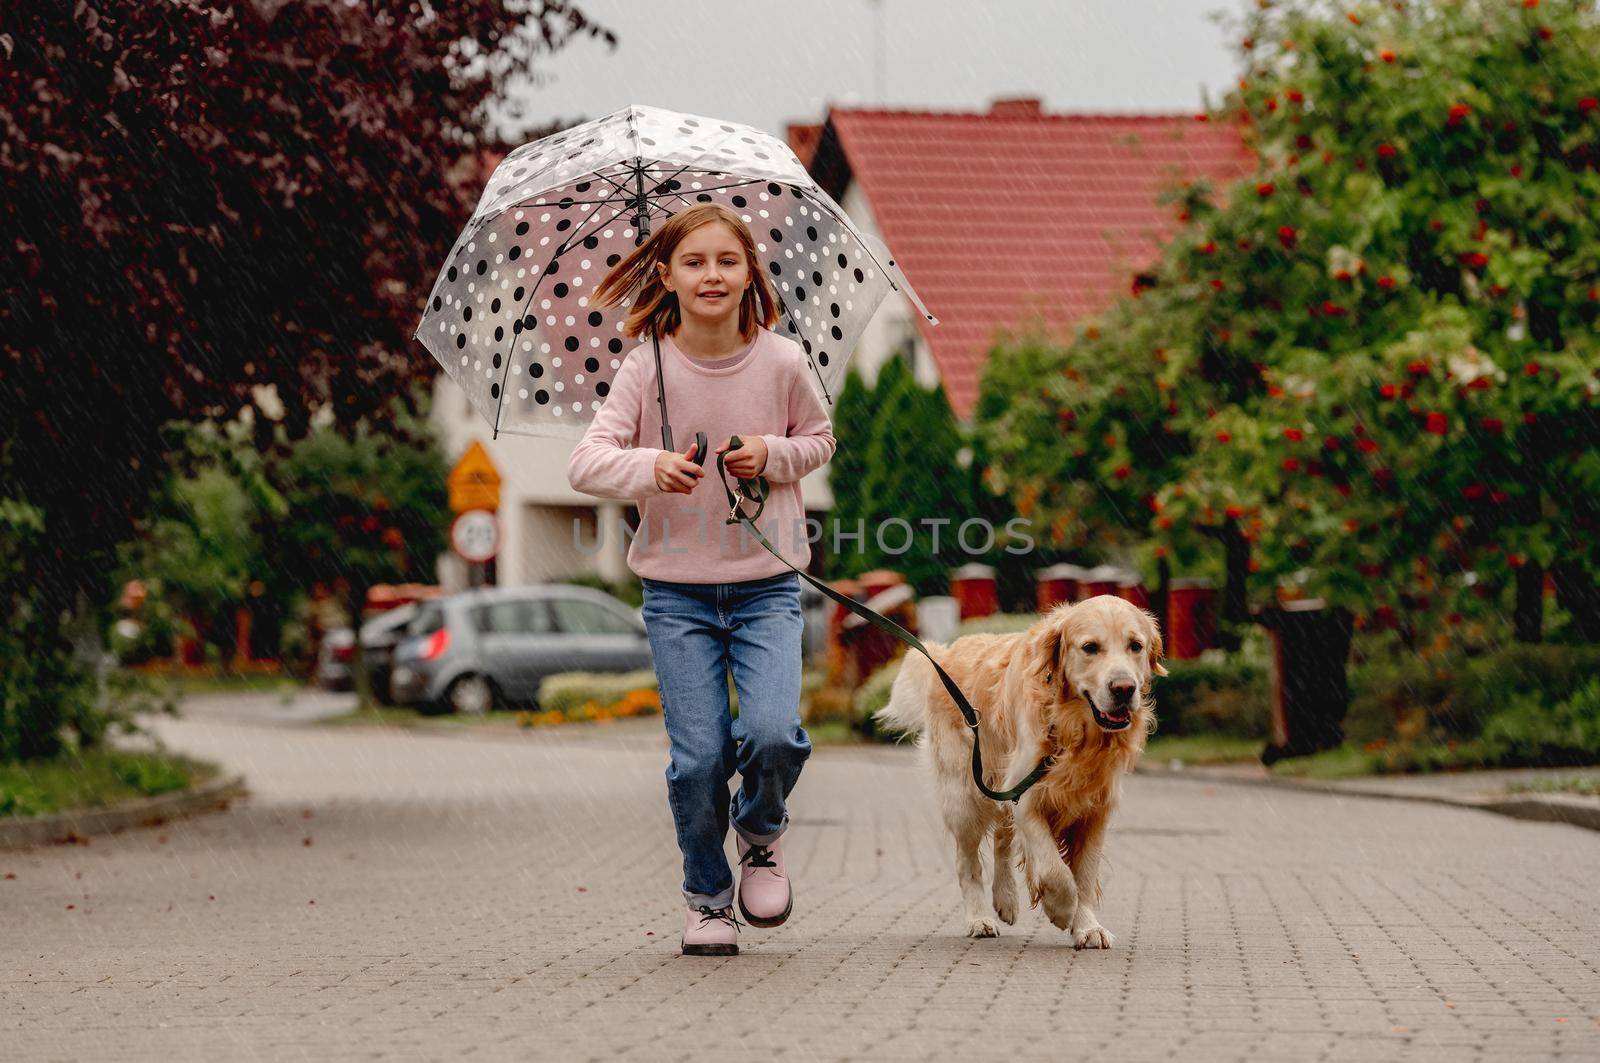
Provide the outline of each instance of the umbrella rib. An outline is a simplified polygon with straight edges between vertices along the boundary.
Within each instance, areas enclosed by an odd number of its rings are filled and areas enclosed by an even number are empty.
[[[555,206],[550,202],[538,203],[533,198],[509,203],[496,207],[493,214],[485,216],[479,225],[478,230],[508,210],[533,206]],[[608,174],[595,170],[576,175],[562,184],[569,184],[581,179],[597,179],[605,182],[619,192],[631,196],[633,192],[620,185]],[[766,178],[753,177],[727,184],[688,190],[694,192],[713,192],[765,183],[775,183]],[[615,202],[616,195],[593,200],[562,197],[570,205],[605,205]],[[645,197],[659,199],[674,195],[689,202],[682,192],[677,190],[670,190],[663,192],[647,192]],[[664,180],[655,182],[659,185],[684,174],[691,167],[685,166],[666,176]],[[652,172],[648,167],[638,167],[639,172],[653,179],[661,175]],[[535,198],[547,197],[552,189],[548,188],[541,190]]]
[[[824,210],[838,222],[855,235],[862,248],[878,267],[894,291],[901,291],[900,286],[896,284],[890,270],[879,260],[868,243],[861,238],[861,234],[847,218],[843,217],[841,212],[836,212],[829,204],[814,200],[814,204]]]
[[[784,313],[789,320],[797,336],[801,337],[801,347],[811,369],[823,391],[825,397],[830,407],[832,403],[831,394],[810,351],[805,347],[804,336],[800,329],[800,325],[784,299],[774,287],[773,293]]]
[[[906,294],[927,319],[937,323],[937,319],[927,309],[921,299],[908,284],[903,288],[897,284],[891,271],[879,259],[854,225],[843,212],[842,207],[837,208],[829,196],[825,201],[817,200],[815,204],[825,211],[854,235],[871,260],[877,265],[892,290]]]
[[[478,231],[508,211],[533,206],[554,206],[558,204],[536,203],[533,198],[509,203],[493,208],[493,213],[484,215],[478,225],[469,236],[468,240],[476,236]],[[575,175],[563,184],[578,182],[590,178],[597,178],[611,183],[613,187],[618,187],[606,175],[598,170],[592,170]],[[570,200],[571,205],[588,205],[603,206],[615,201],[615,195],[594,200]],[[558,185],[543,189],[535,194],[535,198],[547,196],[552,188],[562,187]],[[462,241],[460,246],[464,247],[467,241]]]
[[[550,266],[588,234],[583,232],[584,226],[580,226],[553,254],[542,269],[539,277],[530,290],[517,319],[524,320],[527,314],[527,309],[537,294],[545,278],[551,275]],[[497,438],[501,418],[507,395],[505,383],[510,371],[519,333],[513,332],[507,348],[495,415],[494,432]],[[598,218],[601,212],[597,209],[583,225],[588,225]],[[613,221],[624,213],[619,207],[608,221]],[[616,196],[601,204],[616,202]]]
[[[746,180],[709,188],[693,189],[686,191],[700,194],[737,188],[758,184],[771,183],[764,178],[751,178]],[[670,190],[666,192],[657,194],[658,199],[667,196],[675,196],[691,207],[697,204],[689,199],[685,191],[677,190]]]

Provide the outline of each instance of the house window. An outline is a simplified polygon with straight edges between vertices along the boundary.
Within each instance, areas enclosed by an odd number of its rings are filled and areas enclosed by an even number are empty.
[[[918,361],[918,335],[915,327],[909,319],[902,319],[899,324],[899,338],[891,349],[889,357],[902,357],[913,378],[917,379]]]

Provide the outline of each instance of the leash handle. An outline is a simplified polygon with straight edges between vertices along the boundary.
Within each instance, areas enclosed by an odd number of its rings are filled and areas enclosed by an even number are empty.
[[[730,514],[724,524],[737,524],[742,519],[749,519],[753,531],[753,522],[758,519],[770,494],[770,484],[764,476],[738,479],[738,497],[728,487],[724,459],[727,452],[742,447],[743,443],[739,436],[731,435],[728,450],[718,455],[717,460],[718,471],[730,506]],[[757,505],[755,513],[746,518],[741,509],[741,498]]]
[[[981,756],[978,714],[959,687],[917,637],[896,623],[837,591],[797,568],[779,553],[755,525],[770,492],[770,485],[764,477],[739,480],[740,496],[728,487],[724,452],[717,455],[717,469],[730,505],[730,514],[725,524],[744,523],[760,544],[792,570],[824,594],[874,626],[921,653],[929,660],[947,692],[962,714],[973,738],[972,771],[975,784],[984,795],[998,802],[1017,801],[1048,772],[1055,761],[1048,753],[1025,779],[1005,791],[993,790],[985,782]],[[753,515],[746,515],[741,508],[742,501],[754,502],[757,508]],[[741,446],[738,436],[732,436],[730,450]]]

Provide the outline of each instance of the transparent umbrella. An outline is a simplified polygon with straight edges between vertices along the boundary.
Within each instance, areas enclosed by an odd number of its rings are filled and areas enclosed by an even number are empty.
[[[606,272],[647,237],[652,224],[696,203],[722,203],[739,213],[750,227],[781,304],[777,332],[795,338],[807,355],[812,383],[830,406],[851,353],[876,308],[891,291],[901,291],[929,323],[938,323],[916,296],[882,242],[853,223],[780,139],[745,125],[642,106],[633,106],[516,148],[499,164],[436,281],[416,335],[498,433],[579,437],[601,404],[631,342],[622,331],[628,305],[606,309],[590,306],[590,295]],[[664,395],[660,395],[664,446],[673,449]]]

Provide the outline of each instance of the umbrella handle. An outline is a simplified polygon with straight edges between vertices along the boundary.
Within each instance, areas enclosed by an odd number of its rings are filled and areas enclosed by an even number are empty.
[[[698,431],[695,435],[695,446],[696,448],[693,460],[703,468],[708,451],[708,439],[706,433],[702,431]]]

